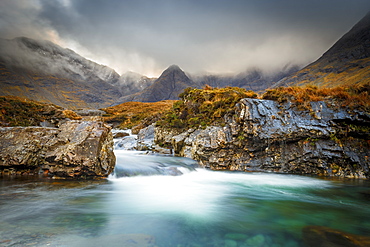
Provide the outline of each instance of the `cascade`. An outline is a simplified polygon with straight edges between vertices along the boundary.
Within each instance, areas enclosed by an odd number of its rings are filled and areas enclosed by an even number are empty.
[[[175,157],[171,155],[162,155],[150,153],[142,151],[135,151],[137,143],[137,136],[130,133],[130,131],[126,131],[131,135],[118,139],[114,139],[114,146],[116,158],[116,164],[113,176],[115,178],[131,176],[165,175],[176,176],[193,171],[198,167],[198,163],[192,159],[181,157]]]

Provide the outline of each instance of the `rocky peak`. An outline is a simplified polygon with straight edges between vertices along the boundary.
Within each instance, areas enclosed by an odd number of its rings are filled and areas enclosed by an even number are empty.
[[[189,78],[179,66],[175,65],[171,65],[165,70],[157,80],[162,82],[165,81],[174,83],[179,82],[183,83],[184,82],[189,83],[191,84],[192,82]]]
[[[153,84],[145,89],[141,92],[136,94],[123,97],[119,101],[120,103],[125,102],[131,101],[148,102],[155,102],[165,100],[177,100],[179,95],[185,88],[192,87],[199,87],[199,85],[194,82],[185,74],[183,70],[176,65],[172,65],[167,68]]]
[[[163,72],[172,71],[182,71],[180,67],[177,65],[174,64],[170,66]]]

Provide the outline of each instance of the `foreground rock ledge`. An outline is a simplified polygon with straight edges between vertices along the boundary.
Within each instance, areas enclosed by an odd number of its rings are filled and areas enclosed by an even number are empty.
[[[225,126],[209,126],[205,128],[183,130],[155,127],[155,142],[162,145],[172,147],[176,155],[187,157],[197,160],[201,166],[216,170],[261,171],[302,174],[336,177],[357,178],[370,178],[370,117],[368,113],[344,108],[333,109],[324,102],[311,102],[307,110],[300,110],[289,102],[281,104],[275,101],[245,98],[236,105],[235,114],[231,116],[224,115]]]
[[[46,174],[55,178],[70,178],[79,179],[102,178],[106,177],[113,171],[115,164],[115,157],[113,151],[113,138],[109,127],[98,121],[68,121],[58,128],[42,127],[12,127],[0,128],[0,174],[4,175],[19,174],[17,175],[30,174]]]

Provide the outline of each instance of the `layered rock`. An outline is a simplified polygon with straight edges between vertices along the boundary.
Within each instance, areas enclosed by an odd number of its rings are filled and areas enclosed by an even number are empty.
[[[67,121],[58,128],[48,127],[14,127],[0,128],[0,172],[3,174],[37,174],[42,173],[47,174],[56,178],[99,178],[106,177],[113,171],[115,164],[115,157],[113,151],[113,138],[109,127],[98,121]]]
[[[155,141],[164,145],[171,145],[177,155],[188,157],[199,161],[202,166],[217,170],[267,171],[342,177],[361,178],[369,177],[369,159],[370,153],[369,142],[369,128],[370,118],[369,114],[359,112],[348,109],[337,109],[329,108],[325,102],[311,102],[308,110],[300,110],[290,103],[280,104],[276,101],[255,99],[242,99],[236,106],[236,113],[232,116],[225,116],[226,125],[222,127],[218,126],[210,126],[204,129],[190,129],[181,133],[176,129],[169,130],[157,127],[155,131]]]

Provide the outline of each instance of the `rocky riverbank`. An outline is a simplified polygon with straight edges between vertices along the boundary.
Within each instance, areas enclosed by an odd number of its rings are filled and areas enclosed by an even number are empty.
[[[53,127],[4,127],[0,128],[0,175],[11,175],[42,174],[56,178],[70,178],[77,179],[100,178],[106,177],[113,171],[115,164],[115,157],[113,151],[113,140],[110,127],[99,121],[95,121],[73,120],[62,123],[59,128]]]
[[[370,160],[369,135],[370,115],[364,112],[343,107],[331,108],[323,101],[311,102],[304,109],[300,109],[289,101],[284,103],[271,100],[245,98],[235,105],[234,114],[224,114],[224,124],[204,127],[186,129],[172,128],[156,126],[155,131],[155,142],[173,148],[175,154],[181,156],[188,157],[199,161],[202,166],[216,170],[263,171],[352,178],[369,178],[370,174],[369,170]]]

